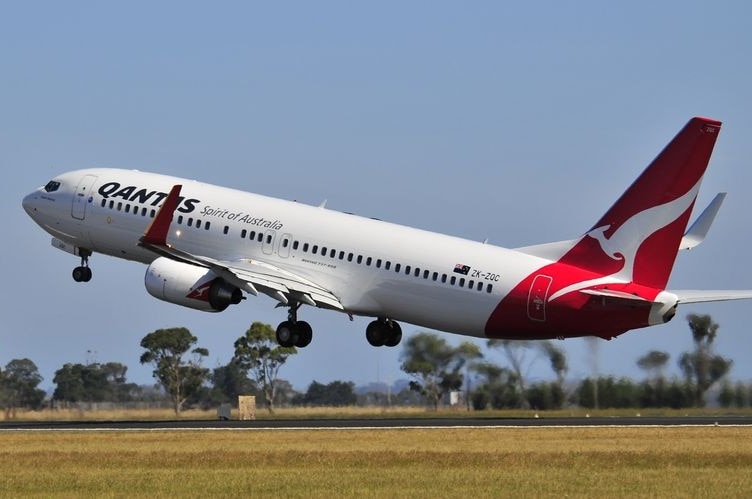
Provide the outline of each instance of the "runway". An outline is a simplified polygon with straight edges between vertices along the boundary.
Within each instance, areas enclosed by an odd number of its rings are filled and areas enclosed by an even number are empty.
[[[685,417],[591,417],[487,418],[478,417],[468,418],[402,418],[380,419],[263,419],[247,421],[194,420],[146,421],[8,421],[0,422],[0,431],[161,431],[198,430],[264,430],[335,429],[394,429],[417,428],[469,428],[580,427],[642,427],[721,426],[752,426],[752,416],[687,416]]]

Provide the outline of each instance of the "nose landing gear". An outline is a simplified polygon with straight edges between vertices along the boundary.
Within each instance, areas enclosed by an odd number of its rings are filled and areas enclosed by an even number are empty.
[[[88,260],[92,253],[89,250],[79,249],[79,253],[81,257],[81,265],[73,269],[72,274],[74,281],[79,282],[89,282],[92,277],[92,271],[88,265]]]

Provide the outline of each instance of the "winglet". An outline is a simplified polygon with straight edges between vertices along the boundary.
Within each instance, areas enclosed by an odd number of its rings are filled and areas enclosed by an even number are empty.
[[[700,244],[705,238],[726,196],[726,193],[718,193],[705,210],[699,216],[682,238],[680,248],[682,250],[689,250]]]
[[[182,185],[176,184],[172,188],[162,206],[157,213],[154,219],[139,241],[143,244],[158,246],[167,246],[167,237],[174,213],[179,204]]]

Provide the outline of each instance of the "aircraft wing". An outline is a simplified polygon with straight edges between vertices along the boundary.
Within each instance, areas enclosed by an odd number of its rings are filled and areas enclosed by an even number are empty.
[[[174,185],[151,224],[139,241],[139,245],[167,258],[207,268],[211,270],[220,277],[249,293],[256,295],[260,291],[286,305],[292,300],[315,306],[320,306],[341,310],[345,310],[338,298],[328,290],[309,280],[281,268],[256,259],[241,259],[230,261],[224,261],[186,252],[168,243],[167,238],[172,217],[179,203],[181,185]]]

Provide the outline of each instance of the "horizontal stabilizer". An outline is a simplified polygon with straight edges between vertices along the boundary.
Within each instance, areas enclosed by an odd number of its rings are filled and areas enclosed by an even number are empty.
[[[581,290],[581,293],[596,296],[615,299],[635,302],[642,303],[652,303],[644,298],[630,293],[622,292],[613,290],[599,289],[587,289],[585,290]]]
[[[700,215],[686,232],[680,243],[680,250],[688,250],[693,248],[700,244],[705,238],[726,196],[726,193],[718,193],[715,197],[704,211]]]
[[[721,301],[748,299],[752,299],[752,290],[671,290],[670,292],[676,295],[679,299],[679,304],[688,303],[695,303]]]

